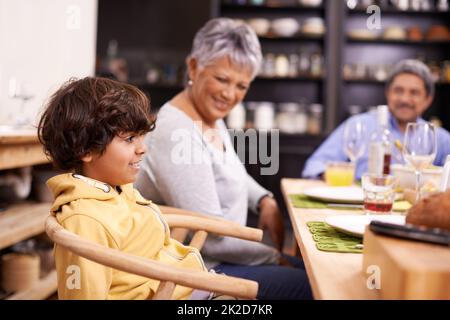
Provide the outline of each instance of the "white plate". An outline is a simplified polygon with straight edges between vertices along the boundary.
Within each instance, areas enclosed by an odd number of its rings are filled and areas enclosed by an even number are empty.
[[[363,191],[361,187],[353,186],[347,187],[317,187],[304,190],[304,194],[309,197],[320,200],[329,202],[344,203],[363,203],[364,197]]]
[[[396,224],[403,225],[405,224],[405,216],[397,215],[369,215],[371,216],[363,215],[341,215],[339,216],[333,216],[325,218],[325,222],[331,226],[345,233],[360,237],[363,237],[364,232],[367,225],[372,221],[379,221],[383,222]]]

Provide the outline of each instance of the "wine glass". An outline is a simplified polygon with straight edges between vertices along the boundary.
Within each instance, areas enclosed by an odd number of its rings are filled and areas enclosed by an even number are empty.
[[[405,159],[414,169],[416,177],[416,204],[420,199],[420,179],[422,170],[431,164],[435,158],[437,146],[436,135],[436,130],[433,124],[427,123],[408,123],[407,126],[404,138],[403,153]]]
[[[344,147],[344,151],[350,160],[353,165],[356,165],[356,160],[362,156],[365,150],[365,145],[366,129],[361,120],[357,118],[353,118],[348,120],[345,125],[344,130],[343,137]]]
[[[13,99],[17,99],[21,100],[21,105],[20,110],[17,114],[14,126],[19,128],[30,125],[30,119],[28,119],[26,112],[26,102],[34,97],[30,92],[29,94],[28,85],[14,77],[9,79],[9,97]]]

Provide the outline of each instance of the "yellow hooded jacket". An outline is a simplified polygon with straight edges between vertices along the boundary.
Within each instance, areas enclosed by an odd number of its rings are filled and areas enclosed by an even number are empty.
[[[197,249],[183,245],[171,238],[169,228],[157,206],[150,201],[145,199],[133,188],[132,184],[122,185],[120,193],[107,184],[77,174],[62,174],[49,179],[47,183],[55,198],[51,212],[65,229],[78,235],[83,238],[120,251],[169,264],[174,266],[200,270],[206,270],[202,259]],[[80,257],[61,247],[56,244],[55,249],[56,267],[58,279],[58,294],[60,299],[150,299],[159,285],[158,281],[112,269]],[[188,299],[193,290],[177,285],[172,298],[177,299]]]

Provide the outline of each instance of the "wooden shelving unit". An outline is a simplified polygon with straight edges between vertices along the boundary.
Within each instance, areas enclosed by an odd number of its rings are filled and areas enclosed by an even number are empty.
[[[57,277],[56,270],[53,270],[41,279],[32,287],[24,291],[18,292],[11,295],[6,298],[6,300],[41,300],[46,299],[56,292],[57,288]]]
[[[46,163],[49,161],[44,153],[41,145],[38,140],[35,130],[13,130],[15,131],[0,132],[0,170],[16,168]]]
[[[47,203],[25,203],[12,206],[0,214],[0,250],[18,242],[42,233],[45,231],[45,220],[49,214],[50,210],[51,204]],[[17,292],[12,295],[7,297],[8,300],[34,300],[45,299],[52,295],[57,289],[56,271],[52,271],[40,280],[32,287],[27,290],[21,292]]]
[[[355,9],[347,8],[347,1],[335,1],[341,3],[342,27],[341,44],[338,51],[341,56],[341,70],[347,64],[359,64],[368,66],[380,64],[394,65],[402,59],[419,59],[442,70],[444,62],[449,59],[450,39],[446,39],[444,35],[441,39],[433,39],[433,36],[439,36],[430,29],[436,26],[444,26],[450,29],[450,11],[439,11],[435,5],[438,1],[433,1],[429,11],[413,10],[410,5],[407,10],[400,10],[393,5],[381,6],[382,25],[380,30],[374,30],[369,39],[352,37],[351,31],[365,28],[365,24],[371,13],[367,13],[359,1],[360,6]],[[384,89],[384,82],[380,82],[373,79],[346,79],[341,71],[339,80],[340,96],[339,119],[344,120],[348,115],[348,108],[353,105],[363,106],[365,108],[376,105],[387,104]],[[449,129],[450,125],[450,118],[447,107],[450,96],[447,82],[438,82],[432,104],[422,117],[427,120],[437,117],[441,120],[444,128]],[[388,29],[395,26],[405,31],[405,39],[385,39],[384,36]],[[424,40],[418,41],[409,39],[409,32],[413,27],[421,32]]]
[[[49,215],[51,203],[24,203],[22,204],[14,205],[10,207],[5,211],[0,214],[0,249],[5,248],[25,239],[29,238],[44,232],[44,225],[46,217]]]
[[[12,205],[6,209],[6,211],[0,212],[0,250],[8,247],[18,242],[40,234],[45,231],[45,219],[49,215],[51,203],[42,203],[24,202],[18,204]],[[41,145],[38,140],[35,130],[8,130],[0,133],[0,170],[16,168],[46,163],[49,161],[44,153]],[[53,270],[41,279],[32,287],[24,291],[15,293],[5,298],[9,300],[34,300],[45,299],[52,295],[57,289],[56,271]]]

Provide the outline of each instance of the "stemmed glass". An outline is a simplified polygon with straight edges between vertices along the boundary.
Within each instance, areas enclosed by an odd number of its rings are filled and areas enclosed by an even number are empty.
[[[365,150],[366,140],[366,129],[361,120],[356,118],[348,120],[345,126],[343,135],[344,145],[344,151],[350,160],[353,165],[356,165],[356,160],[362,156]]]
[[[420,179],[422,170],[431,164],[435,158],[437,146],[436,137],[436,130],[433,124],[427,123],[408,123],[407,126],[404,138],[403,154],[406,161],[414,168],[416,177],[416,202],[420,201]]]
[[[9,80],[9,97],[13,99],[21,99],[21,109],[19,113],[17,113],[17,118],[15,122],[14,126],[20,128],[29,125],[30,120],[27,116],[25,110],[26,105],[27,101],[35,97],[29,93],[26,84],[20,81],[14,77]]]

